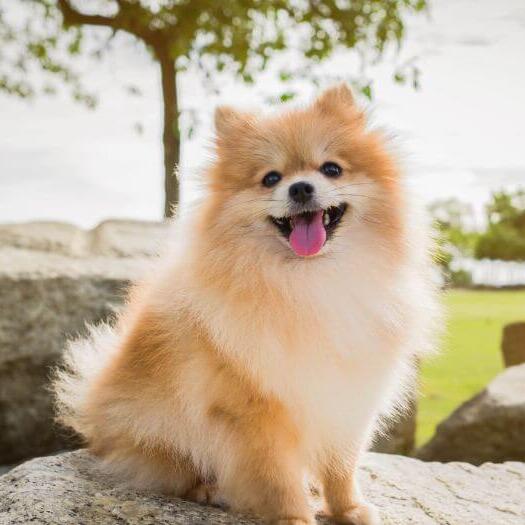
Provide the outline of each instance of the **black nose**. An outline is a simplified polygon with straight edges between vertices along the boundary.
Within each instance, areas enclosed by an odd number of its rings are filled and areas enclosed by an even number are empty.
[[[311,200],[315,191],[314,186],[306,182],[301,182],[293,183],[289,188],[289,195],[291,199],[295,202],[299,203],[304,204]]]

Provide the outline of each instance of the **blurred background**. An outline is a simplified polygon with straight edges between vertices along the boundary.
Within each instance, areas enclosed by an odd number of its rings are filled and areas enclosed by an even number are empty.
[[[319,89],[342,79],[352,84],[373,125],[386,130],[407,174],[409,184],[426,207],[439,235],[436,263],[448,319],[440,356],[421,364],[421,394],[398,436],[402,443],[388,449],[432,459],[466,459],[446,452],[454,438],[434,435],[437,426],[509,366],[525,362],[525,67],[525,4],[519,0],[372,0],[267,2],[263,0],[220,2],[201,0],[0,0],[0,281],[0,429],[0,464],[66,447],[63,432],[53,427],[45,383],[67,337],[82,331],[85,322],[105,318],[120,304],[126,284],[140,273],[140,264],[151,256],[163,234],[162,221],[179,201],[183,207],[198,190],[195,176],[208,161],[213,107],[223,103],[252,107],[306,103]],[[511,442],[509,457],[524,460]],[[172,176],[177,164],[179,177]]]

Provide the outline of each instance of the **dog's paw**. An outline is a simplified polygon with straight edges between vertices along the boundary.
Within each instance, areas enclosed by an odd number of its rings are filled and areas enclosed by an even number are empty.
[[[183,497],[185,499],[200,504],[205,505],[209,505],[222,506],[223,503],[220,499],[216,485],[211,485],[203,483],[200,483],[188,491]]]
[[[282,518],[274,521],[272,521],[272,525],[315,525],[315,519],[311,519],[305,518],[306,519],[298,518]]]
[[[331,517],[335,523],[343,525],[381,525],[381,521],[378,510],[372,505],[364,503],[357,505],[343,514]]]

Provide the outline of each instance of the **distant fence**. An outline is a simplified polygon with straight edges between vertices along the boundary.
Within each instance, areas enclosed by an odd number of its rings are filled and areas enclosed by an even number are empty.
[[[479,260],[467,258],[456,258],[451,265],[453,270],[466,270],[471,274],[473,285],[479,285],[500,287],[505,286],[518,286],[525,285],[525,262],[504,261],[485,259]]]

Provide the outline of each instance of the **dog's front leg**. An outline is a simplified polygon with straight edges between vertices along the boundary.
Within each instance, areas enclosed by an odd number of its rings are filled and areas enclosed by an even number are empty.
[[[298,445],[299,437],[283,410],[263,401],[255,402],[245,401],[242,412],[235,414],[229,411],[215,410],[215,416],[220,424],[222,448],[220,455],[220,467],[217,472],[220,491],[233,508],[240,511],[250,511],[260,516],[273,525],[315,525],[314,513],[309,505],[303,483],[303,466],[301,462]]]
[[[366,502],[361,494],[357,483],[356,474],[356,460],[349,461],[331,461],[329,466],[325,467],[322,476],[323,490],[327,506],[332,518],[336,523],[350,525],[379,525],[381,521],[378,513],[374,506]]]

